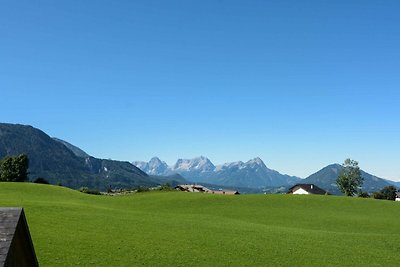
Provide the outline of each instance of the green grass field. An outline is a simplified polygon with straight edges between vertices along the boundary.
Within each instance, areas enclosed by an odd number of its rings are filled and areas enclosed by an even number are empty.
[[[62,187],[34,184],[0,183],[0,207],[20,206],[24,207],[40,266],[248,266],[398,266],[400,249],[400,203],[385,201],[328,196],[259,195],[248,195],[230,196],[174,192],[150,192],[121,196],[102,196],[88,195]]]

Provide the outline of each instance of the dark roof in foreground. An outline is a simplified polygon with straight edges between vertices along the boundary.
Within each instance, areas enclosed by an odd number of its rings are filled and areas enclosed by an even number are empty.
[[[306,191],[310,193],[311,194],[318,194],[322,195],[329,194],[328,191],[326,191],[323,189],[313,184],[297,184],[293,186],[288,190],[289,195],[291,193],[293,193],[294,189],[299,188],[301,188]]]
[[[33,246],[25,216],[22,208],[0,208],[0,266],[38,266],[37,258],[34,251]]]

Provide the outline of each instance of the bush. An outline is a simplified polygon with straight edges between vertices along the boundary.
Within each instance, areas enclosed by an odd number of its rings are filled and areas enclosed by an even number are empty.
[[[135,190],[138,192],[147,192],[151,190],[147,187],[144,187],[140,186]]]
[[[97,195],[101,195],[101,194],[98,190],[94,189],[90,189],[87,187],[82,187],[78,190],[83,193]]]
[[[381,193],[384,197],[384,199],[389,200],[395,201],[396,196],[397,188],[393,186],[386,186],[380,191]]]
[[[112,186],[108,186],[107,191],[107,193],[113,193],[113,191],[111,187]]]
[[[370,197],[369,193],[365,192],[360,192],[358,196],[358,197],[365,198],[369,198]]]
[[[381,199],[390,200],[394,201],[396,197],[396,193],[397,189],[393,186],[386,186],[379,192],[374,192],[373,197],[376,199]]]
[[[380,192],[374,192],[373,194],[373,198],[376,199],[384,199],[384,195]]]
[[[49,183],[46,179],[39,177],[33,181],[34,183],[45,184],[49,184]]]
[[[172,191],[175,189],[169,185],[171,184],[166,183],[166,184],[161,185],[159,188],[160,191]]]

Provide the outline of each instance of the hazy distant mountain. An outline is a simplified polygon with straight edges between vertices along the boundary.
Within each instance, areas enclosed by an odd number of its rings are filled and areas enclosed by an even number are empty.
[[[169,172],[168,165],[163,161],[162,161],[157,157],[153,157],[149,162],[137,161],[131,163],[140,169],[150,175],[167,175],[172,174]]]
[[[183,177],[179,174],[175,173],[177,174],[172,174],[163,176],[157,175],[151,175],[150,177],[156,181],[159,183],[157,184],[164,184],[168,183],[171,186],[175,186],[179,184],[185,184],[189,182]]]
[[[53,137],[53,140],[57,141],[63,144],[77,156],[79,157],[86,158],[91,156],[89,155],[81,149],[63,140]]]
[[[341,164],[332,164],[327,166],[303,180],[302,183],[314,184],[334,194],[341,194],[336,184],[336,180],[338,176],[343,168]],[[361,170],[361,174],[364,179],[363,183],[362,190],[368,192],[373,192],[378,191],[384,187],[391,185],[387,180],[377,177],[366,172]]]
[[[139,186],[154,186],[163,183],[170,182],[179,178],[173,177],[172,181],[169,177],[156,177],[148,176],[147,174],[128,162],[99,159],[90,156],[80,157],[75,154],[88,155],[81,150],[65,142],[56,141],[40,130],[29,126],[13,124],[0,123],[0,158],[9,155],[27,154],[29,159],[29,177],[32,179],[39,177],[44,178],[53,184],[60,183],[67,187],[76,188],[84,186],[103,190],[109,186],[121,188]]]
[[[172,168],[173,171],[180,172],[207,172],[214,171],[215,167],[209,159],[203,156],[201,156],[196,158],[190,159],[178,159],[174,166]]]
[[[157,158],[157,168],[162,163],[163,167],[158,169],[162,172],[156,172],[156,168],[150,168],[150,163],[142,162],[133,162],[138,167],[150,174],[162,175],[174,173],[178,173],[188,180],[193,182],[213,184],[234,187],[247,187],[252,188],[275,187],[295,184],[301,178],[281,174],[274,170],[269,169],[260,158],[256,158],[245,163],[239,161],[216,166],[207,158],[203,156],[191,159],[178,159],[176,163],[172,166],[166,167],[166,164]]]
[[[162,161],[157,157],[153,157],[149,162],[137,161],[131,163],[148,174],[153,175],[159,175],[164,176],[168,175],[179,174],[185,177],[188,176],[192,176],[197,177],[201,173],[213,171],[215,167],[208,158],[202,156],[192,159],[178,159],[176,163],[172,166],[168,166],[164,161]]]
[[[206,181],[213,184],[214,180],[207,179],[214,175],[215,167],[208,158],[203,156],[190,159],[178,159],[176,163],[171,167],[170,166],[169,171],[174,173],[178,173],[187,179],[193,182],[204,182]]]
[[[388,183],[398,188],[400,188],[400,181],[396,181],[386,180]]]
[[[299,177],[291,176],[282,174],[274,170],[268,168],[260,158],[255,158],[244,163],[240,161],[239,162],[227,163],[216,167],[216,173],[217,183],[229,186],[251,187],[255,188],[266,187],[276,187],[288,185],[292,185],[296,183],[301,180]]]

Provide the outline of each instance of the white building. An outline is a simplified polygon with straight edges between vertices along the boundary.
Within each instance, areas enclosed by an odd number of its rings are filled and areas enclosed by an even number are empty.
[[[328,192],[324,190],[313,184],[297,184],[295,185],[289,189],[287,193],[290,194],[315,194],[322,195],[329,194]]]

